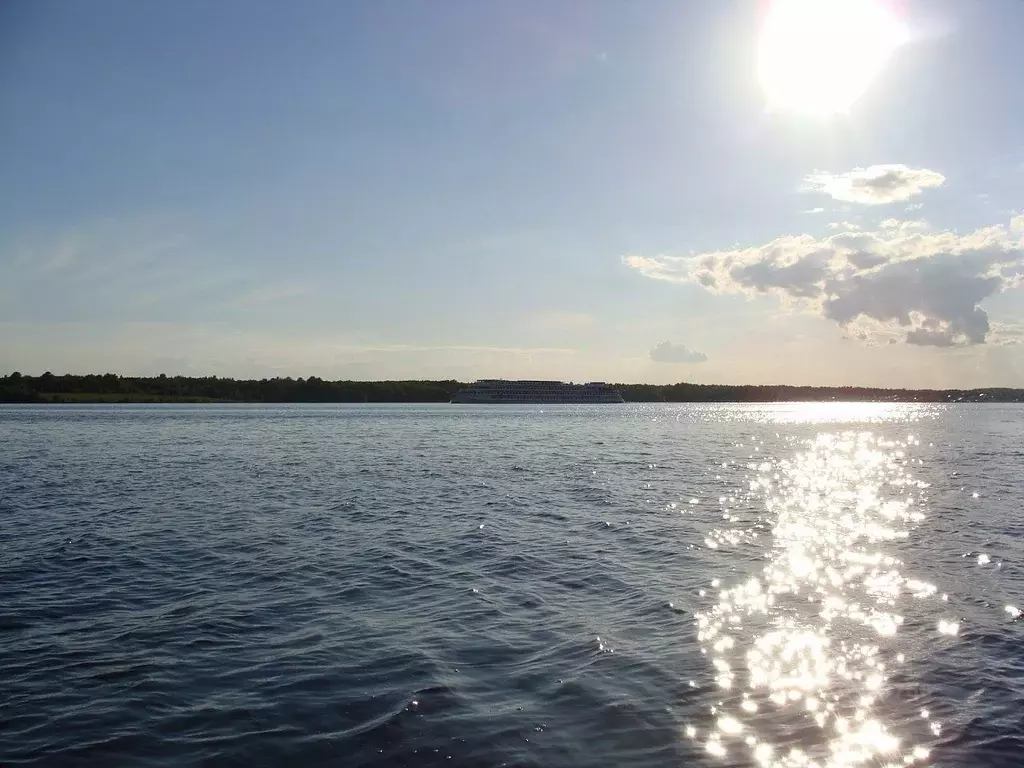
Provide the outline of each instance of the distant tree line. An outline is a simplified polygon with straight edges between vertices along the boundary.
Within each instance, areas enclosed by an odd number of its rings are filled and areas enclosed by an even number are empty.
[[[456,381],[327,381],[314,376],[306,378],[241,379],[179,376],[130,377],[113,374],[57,375],[48,372],[38,376],[27,376],[16,372],[0,378],[0,403],[67,402],[199,402],[222,401],[247,402],[320,402],[363,403],[448,402],[456,391],[465,385]],[[968,402],[1024,402],[1024,390],[1003,388],[968,390],[932,390],[880,389],[857,387],[814,387],[735,385],[712,385],[680,383],[670,385],[616,384],[625,400],[632,402],[762,402],[817,401]]]
[[[832,401],[855,402],[860,401],[883,402],[1024,402],[1024,389],[996,388],[965,390],[921,390],[854,387],[830,387],[751,385],[717,385],[678,383],[669,385],[625,384],[617,385],[625,400],[633,402],[785,402]]]
[[[0,379],[0,402],[161,402],[237,401],[242,402],[448,402],[461,385],[454,381],[326,381],[317,377],[246,380],[216,377],[185,377],[181,376],[129,377],[112,374],[68,375],[58,376],[48,372],[36,377],[22,375],[17,372]]]

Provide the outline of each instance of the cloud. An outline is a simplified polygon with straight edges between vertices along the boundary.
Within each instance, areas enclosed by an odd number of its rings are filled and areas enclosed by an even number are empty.
[[[926,169],[913,169],[901,164],[891,164],[857,168],[846,173],[833,174],[818,171],[807,176],[805,180],[807,190],[827,194],[837,200],[868,205],[877,205],[903,201],[920,194],[926,189],[940,187],[945,181],[945,177],[938,172]]]
[[[81,258],[83,247],[80,236],[65,236],[57,245],[48,256],[41,258],[37,264],[39,271],[43,274],[49,274],[66,270],[74,266]]]
[[[885,221],[886,227],[870,232],[843,232],[821,238],[805,235],[782,237],[758,247],[705,253],[687,257],[629,255],[623,262],[647,277],[670,282],[695,284],[715,294],[768,295],[779,297],[789,309],[821,315],[845,328],[864,330],[872,340],[888,340],[898,333],[907,344],[933,346],[955,346],[985,343],[991,330],[988,315],[980,304],[997,293],[1024,285],[1024,233],[1009,226],[986,227],[965,235],[949,232],[922,233],[905,222]]]
[[[524,313],[523,323],[533,328],[548,331],[578,331],[593,328],[598,322],[596,317],[587,313],[555,310],[544,310]]]
[[[806,214],[816,214],[824,212],[825,209],[821,207],[816,207],[814,208],[808,209],[801,212],[801,213]]]
[[[565,373],[580,374],[579,366],[593,368],[587,374],[597,378],[605,360],[589,358],[576,349],[561,347],[522,347],[476,344],[375,342],[330,330],[283,331],[237,330],[235,324],[159,322],[65,323],[0,322],[0,360],[11,370],[40,373],[45,370],[82,373],[111,371],[126,374],[184,373],[233,376],[315,375],[325,378],[448,378],[460,375],[535,378],[557,378]]]
[[[947,347],[956,345],[955,339],[952,333],[946,330],[931,330],[927,328],[917,328],[907,332],[906,337],[906,342],[913,345]]]
[[[918,231],[925,231],[929,229],[928,223],[922,220],[902,220],[894,218],[888,218],[878,223],[878,228],[889,232],[898,232],[903,234],[907,234]]]
[[[682,344],[674,344],[668,341],[662,341],[653,348],[649,354],[651,360],[664,363],[698,363],[707,362],[707,354],[690,349]]]
[[[511,355],[532,355],[537,354],[560,355],[571,355],[576,353],[575,349],[560,347],[536,347],[532,348],[473,345],[423,345],[401,344],[384,344],[382,345],[337,345],[333,347],[334,351],[339,352],[374,353],[374,354],[457,352]]]
[[[1024,326],[1018,323],[992,322],[993,343],[1000,346],[1005,346],[1018,345],[1024,343]]]
[[[287,284],[269,284],[262,286],[256,286],[242,291],[225,302],[225,306],[236,308],[250,309],[263,307],[263,306],[307,297],[313,293],[312,287],[304,284],[289,283]]]

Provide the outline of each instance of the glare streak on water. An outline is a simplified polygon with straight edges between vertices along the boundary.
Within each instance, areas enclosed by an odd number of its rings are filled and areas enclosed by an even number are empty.
[[[1024,524],[1020,520],[1021,407],[851,404],[657,405],[594,407],[326,406],[104,406],[0,407],[0,764],[460,766],[797,766],[1016,765],[1023,748],[1024,666],[1020,659]]]
[[[818,435],[803,451],[772,466],[760,465],[753,486],[763,489],[773,539],[762,574],[720,591],[718,603],[698,616],[701,641],[718,673],[715,681],[722,690],[741,695],[737,713],[720,718],[707,743],[711,754],[726,754],[726,742],[738,740],[764,766],[840,766],[873,765],[890,758],[908,764],[927,758],[929,750],[919,745],[902,743],[876,709],[876,701],[885,694],[904,618],[897,610],[910,591],[934,596],[934,586],[904,578],[899,560],[885,552],[882,544],[905,537],[922,519],[920,494],[928,484],[915,480],[905,467],[905,450],[916,442],[890,443],[866,432]],[[722,709],[729,712],[737,703],[733,694]],[[814,728],[793,739],[790,734],[813,724]],[[940,632],[955,634],[941,623]]]

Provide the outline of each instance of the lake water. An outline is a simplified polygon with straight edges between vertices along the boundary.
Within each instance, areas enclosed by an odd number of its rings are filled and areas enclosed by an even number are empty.
[[[1024,621],[1015,621],[1024,602],[1024,408],[1015,406],[637,404],[620,406],[15,406],[0,410],[0,765],[676,766],[1024,766]]]

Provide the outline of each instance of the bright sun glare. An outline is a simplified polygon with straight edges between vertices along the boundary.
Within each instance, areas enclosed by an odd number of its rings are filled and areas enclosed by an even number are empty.
[[[888,8],[885,0],[773,0],[761,30],[758,54],[758,76],[770,109],[824,115],[845,112],[859,98],[882,69],[891,55],[906,39],[906,30]]]

